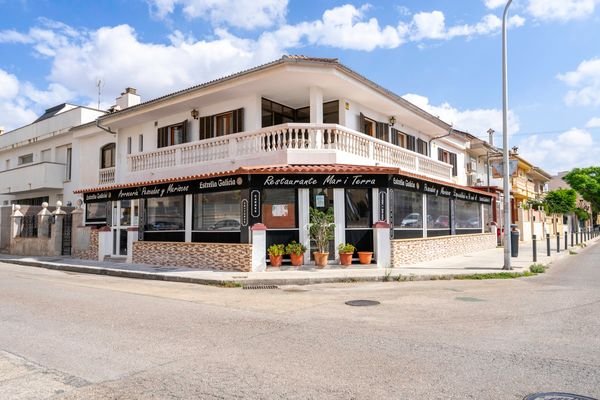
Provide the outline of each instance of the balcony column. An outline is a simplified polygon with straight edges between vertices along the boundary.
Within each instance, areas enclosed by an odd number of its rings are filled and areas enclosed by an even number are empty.
[[[310,92],[310,124],[323,124],[323,93],[321,88],[315,87],[310,87],[309,94]],[[311,141],[313,144],[313,148],[319,149],[323,148],[323,132],[321,129],[317,129],[310,135],[312,136]]]

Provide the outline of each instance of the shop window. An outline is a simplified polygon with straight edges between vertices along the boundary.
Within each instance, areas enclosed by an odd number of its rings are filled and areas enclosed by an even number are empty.
[[[439,197],[432,195],[427,195],[427,212],[428,216],[426,221],[427,225],[427,232],[428,236],[448,235],[450,232],[450,202],[449,198]]]
[[[371,214],[370,189],[345,189],[345,206],[346,228],[371,228],[372,222]]]
[[[101,148],[101,169],[110,168],[114,167],[115,165],[116,147],[115,143],[109,143]]]
[[[145,231],[180,231],[184,230],[185,224],[185,220],[184,216],[185,212],[185,196],[172,196],[174,197],[156,198],[150,198],[146,200],[146,220]]]
[[[453,176],[457,176],[457,155],[454,153],[448,151],[441,148],[438,148],[438,160],[452,165],[452,174]]]
[[[171,146],[188,142],[187,131],[187,120],[180,123],[159,128],[157,134],[157,147],[159,148]]]
[[[243,131],[243,121],[244,117],[243,108],[234,110],[214,115],[202,117],[200,119],[200,127],[199,136],[200,140],[223,136],[236,133]]]
[[[418,237],[422,237],[423,219],[423,196],[421,193],[398,190],[394,190],[393,212],[394,218],[394,223],[395,233],[395,237],[399,238]]]
[[[226,231],[240,231],[240,190],[233,191],[197,194],[193,196],[193,222],[192,229],[196,231],[208,231],[216,233]]]
[[[266,225],[268,229],[284,229],[297,228],[296,208],[297,198],[295,189],[265,189],[263,192],[262,207],[262,223]]]
[[[18,165],[21,165],[31,163],[33,162],[33,153],[21,156],[18,157]]]
[[[481,208],[479,203],[466,201],[457,199],[455,202],[455,227],[458,233],[468,233],[466,232],[459,232],[459,230],[481,232],[482,228]]]
[[[107,218],[107,203],[87,203],[85,207],[86,217],[86,223],[105,223]]]

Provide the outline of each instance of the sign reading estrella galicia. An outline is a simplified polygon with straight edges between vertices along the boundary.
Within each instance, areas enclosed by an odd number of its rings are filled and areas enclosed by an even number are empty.
[[[492,197],[477,193],[440,184],[429,182],[414,178],[399,176],[392,176],[390,181],[391,187],[400,189],[428,194],[440,197],[454,198],[460,200],[476,202],[487,204],[491,204]]]
[[[246,175],[222,177],[190,181],[178,182],[137,187],[117,189],[113,190],[84,193],[84,202],[89,203],[144,198],[157,198],[180,195],[192,194],[204,192],[211,192],[233,190],[239,189],[247,187],[248,180]]]

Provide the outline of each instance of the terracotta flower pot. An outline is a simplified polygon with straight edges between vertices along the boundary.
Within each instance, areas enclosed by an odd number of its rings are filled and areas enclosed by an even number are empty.
[[[323,268],[327,265],[328,257],[328,253],[313,252],[313,254],[317,268]]]
[[[365,252],[367,251],[359,252],[361,251],[358,252],[359,260],[360,264],[371,264],[371,263],[373,252]]]
[[[295,254],[291,253],[290,256],[291,264],[294,266],[300,266],[304,264],[304,254]]]
[[[269,255],[270,263],[272,267],[279,267],[282,265],[282,261],[283,257],[282,255],[275,256],[271,255]]]
[[[346,266],[351,265],[353,253],[339,253],[340,259],[340,263],[342,266]]]

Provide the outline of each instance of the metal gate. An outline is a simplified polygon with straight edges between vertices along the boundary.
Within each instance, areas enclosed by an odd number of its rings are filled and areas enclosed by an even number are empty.
[[[61,255],[71,255],[72,239],[72,214],[68,214],[64,215],[62,230],[62,244]]]

